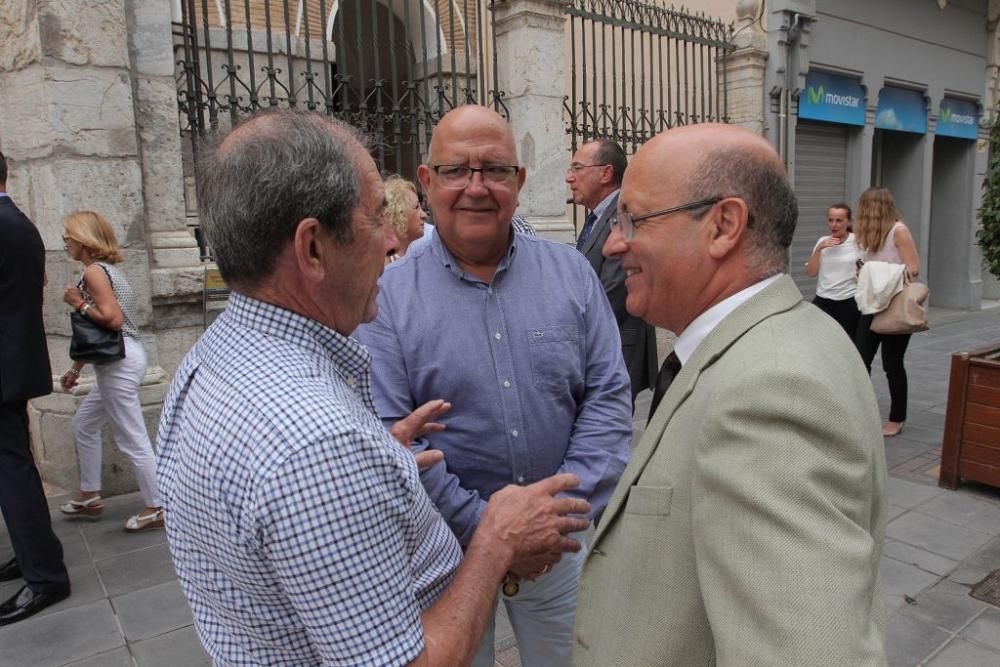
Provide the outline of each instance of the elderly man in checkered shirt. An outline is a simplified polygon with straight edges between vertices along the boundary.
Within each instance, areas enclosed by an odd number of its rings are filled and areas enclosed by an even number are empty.
[[[183,360],[165,402],[159,430],[159,479],[164,498],[170,547],[180,584],[192,608],[201,642],[217,664],[343,665],[459,665],[470,661],[493,609],[495,590],[514,561],[537,556],[554,564],[562,553],[580,548],[567,534],[586,527],[587,502],[560,495],[580,482],[574,475],[556,475],[528,487],[510,487],[494,495],[465,554],[422,488],[417,467],[441,460],[439,453],[418,461],[386,431],[372,405],[368,350],[347,336],[360,324],[376,316],[377,283],[387,254],[397,242],[381,213],[385,193],[374,163],[349,127],[314,114],[283,112],[257,116],[234,130],[207,161],[200,193],[202,221],[224,278],[234,290],[229,305]],[[433,422],[449,405],[435,400],[398,424],[392,434],[405,441],[442,426]]]

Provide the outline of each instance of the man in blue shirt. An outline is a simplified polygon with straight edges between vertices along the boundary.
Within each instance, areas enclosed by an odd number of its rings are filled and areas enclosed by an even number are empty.
[[[373,409],[368,351],[349,336],[359,323],[375,317],[377,284],[386,255],[399,244],[382,213],[386,195],[374,162],[348,127],[310,112],[263,113],[239,125],[208,158],[199,189],[201,217],[224,279],[234,289],[228,306],[187,355],[175,375],[160,418],[158,472],[171,553],[181,587],[191,605],[199,637],[217,665],[467,665],[493,610],[495,589],[512,564],[529,556],[553,563],[559,552],[579,547],[563,534],[584,529],[587,520],[560,515],[590,509],[582,499],[551,497],[575,485],[573,475],[559,475],[526,488],[512,486],[495,494],[483,516],[482,528],[464,553],[421,485],[414,457],[391,438]]]
[[[429,399],[443,398],[453,403],[446,430],[421,441],[418,446],[443,450],[446,462],[423,472],[422,483],[463,546],[471,542],[490,496],[507,484],[529,484],[557,472],[573,472],[583,483],[571,493],[590,501],[594,519],[606,504],[628,457],[631,428],[630,384],[623,361],[616,322],[598,278],[582,255],[569,246],[511,232],[511,221],[526,172],[518,163],[511,129],[499,115],[483,107],[463,106],[448,113],[434,130],[427,163],[417,171],[433,211],[438,231],[429,241],[386,269],[382,278],[378,319],[358,330],[358,338],[372,350],[375,406],[384,421],[392,423]],[[509,568],[518,585],[504,586],[503,595],[525,665],[569,666],[572,628],[582,555],[564,557],[553,569],[536,561],[517,562]],[[490,624],[473,665],[493,665],[493,633]]]

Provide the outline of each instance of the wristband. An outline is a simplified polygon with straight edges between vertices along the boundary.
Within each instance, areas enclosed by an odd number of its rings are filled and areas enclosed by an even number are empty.
[[[90,304],[85,302],[79,309],[79,313],[86,316],[86,312],[91,308]]]

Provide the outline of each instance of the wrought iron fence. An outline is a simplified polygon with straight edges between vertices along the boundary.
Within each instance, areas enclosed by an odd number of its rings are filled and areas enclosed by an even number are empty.
[[[181,20],[174,24],[177,93],[181,135],[190,138],[186,170],[196,178],[199,141],[207,135],[227,129],[255,111],[274,107],[306,109],[323,113],[359,127],[373,139],[375,157],[380,167],[412,178],[437,120],[452,107],[467,103],[490,105],[507,115],[497,83],[493,0],[181,0]]]
[[[572,0],[566,7],[571,57],[569,94],[565,99],[566,132],[571,136],[571,150],[596,137],[612,138],[630,153],[652,136],[673,126],[709,121],[728,122],[725,57],[733,48],[733,26],[700,14],[690,14],[653,3],[630,0]]]

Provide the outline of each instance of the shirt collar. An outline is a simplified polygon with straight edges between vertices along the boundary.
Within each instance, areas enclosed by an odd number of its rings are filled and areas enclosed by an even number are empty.
[[[607,209],[611,204],[611,203],[618,195],[621,189],[616,189],[600,201],[593,210],[594,215],[597,220],[601,219]]]
[[[682,365],[686,363],[703,340],[731,313],[737,308],[780,278],[784,274],[777,274],[756,283],[734,294],[713,306],[696,317],[677,339],[674,350]]]
[[[483,282],[480,279],[464,271],[461,266],[444,244],[439,233],[434,233],[430,240],[431,248],[443,265],[450,270],[454,276],[471,281]],[[495,274],[499,274],[509,268],[515,255],[518,241],[516,233],[511,233],[509,238],[506,252],[499,262]]]
[[[238,324],[312,350],[331,359],[338,371],[345,377],[363,375],[370,367],[370,354],[366,347],[355,340],[343,335],[315,320],[284,308],[232,291],[225,312],[227,318]]]

